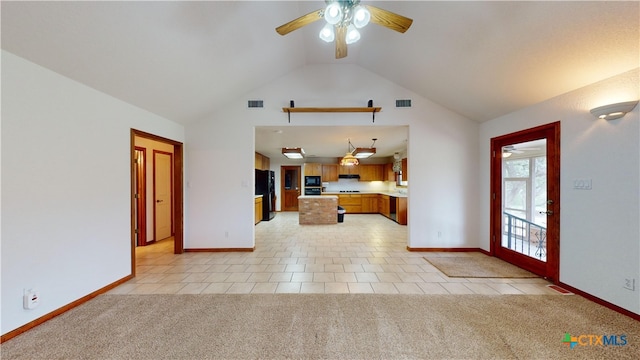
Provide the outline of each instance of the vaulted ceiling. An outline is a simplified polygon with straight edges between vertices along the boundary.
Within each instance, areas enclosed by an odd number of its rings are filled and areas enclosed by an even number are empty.
[[[2,2],[2,48],[59,73],[132,104],[183,124],[200,118],[244,94],[302,66],[320,63],[332,64],[352,63],[371,71],[472,120],[483,122],[640,66],[640,2],[486,2],[364,1],[368,3],[414,19],[413,26],[403,35],[372,23],[363,29],[361,41],[349,46],[347,58],[335,60],[333,44],[323,43],[317,35],[323,23],[319,21],[284,36],[277,35],[275,27],[324,6],[324,1],[98,2]]]

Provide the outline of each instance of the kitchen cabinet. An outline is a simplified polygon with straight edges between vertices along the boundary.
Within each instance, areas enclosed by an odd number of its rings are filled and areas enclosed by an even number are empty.
[[[363,165],[358,165],[359,169],[360,181],[385,181],[384,174],[384,165],[378,164],[361,164]]]
[[[402,181],[407,181],[408,179],[408,160],[407,158],[403,158],[402,161]]]
[[[396,222],[401,225],[406,225],[407,223],[407,198],[405,197],[397,197],[396,200]]]
[[[396,182],[396,174],[393,169],[393,163],[389,163],[384,165],[384,181],[395,182]]]
[[[338,205],[342,207],[346,210],[347,214],[352,213],[362,213],[362,199],[361,195],[355,195],[351,194],[347,195],[340,194],[338,197]]]
[[[391,197],[387,195],[380,195],[379,202],[379,212],[386,217],[389,218],[391,217],[390,212],[390,199]]]
[[[255,200],[255,215],[254,224],[256,224],[263,220],[263,201],[262,197],[256,197]]]
[[[322,167],[322,181],[325,182],[334,182],[338,181],[338,164],[323,164]]]
[[[379,201],[380,195],[376,194],[363,194],[362,196],[361,194],[362,209],[362,213],[378,213],[379,211]]]
[[[338,169],[339,171],[339,175],[360,175],[359,169],[359,165],[353,166],[347,166],[339,165]]]
[[[322,176],[322,164],[318,163],[305,163],[304,169],[304,175],[307,176]]]
[[[270,168],[270,158],[263,155],[257,152],[255,152],[255,169],[262,170],[269,170]]]

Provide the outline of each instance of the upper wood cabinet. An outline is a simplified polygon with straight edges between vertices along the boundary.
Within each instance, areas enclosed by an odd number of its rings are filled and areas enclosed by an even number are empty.
[[[385,174],[384,170],[386,165],[380,164],[361,164],[363,165],[358,165],[359,169],[360,181],[385,181]]]
[[[325,182],[334,182],[338,181],[338,164],[323,164],[322,167],[322,181]]]
[[[403,158],[402,161],[402,181],[407,181],[408,179],[408,163],[407,158]]]
[[[270,168],[270,158],[263,155],[257,152],[255,152],[255,169],[262,170],[269,170]]]
[[[304,174],[306,176],[322,176],[323,169],[322,168],[322,164],[318,163],[305,163],[305,167]]]
[[[396,182],[396,174],[393,169],[393,163],[389,163],[384,165],[384,181]]]

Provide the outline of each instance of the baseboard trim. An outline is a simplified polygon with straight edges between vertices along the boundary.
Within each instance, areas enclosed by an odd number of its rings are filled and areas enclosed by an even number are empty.
[[[134,275],[129,275],[89,294],[62,307],[40,317],[1,336],[0,339],[0,343],[3,343],[15,337],[64,313],[112,289],[134,278]]]
[[[491,254],[487,251],[480,248],[412,248],[408,246],[407,245],[407,250],[413,252],[479,252],[483,253],[487,255]]]
[[[196,248],[184,249],[184,252],[253,252],[255,249],[255,247],[251,248]]]
[[[572,292],[598,304],[632,318],[635,320],[640,321],[640,314],[637,314],[621,307],[583,291],[561,282],[559,282],[558,285]]]

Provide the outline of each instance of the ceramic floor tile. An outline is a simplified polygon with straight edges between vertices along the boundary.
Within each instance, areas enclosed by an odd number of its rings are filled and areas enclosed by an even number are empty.
[[[301,285],[301,283],[287,282],[280,282],[282,283],[278,283],[275,293],[300,293]]]
[[[374,291],[370,283],[348,283],[349,292],[353,294],[354,293],[374,293]]]
[[[251,291],[252,294],[259,293],[275,293],[278,283],[271,283],[257,282]]]
[[[428,283],[417,283],[417,284],[425,294],[450,294],[447,290],[438,283],[436,282],[432,282]]]
[[[349,293],[348,284],[346,283],[324,283],[325,285],[325,293]]]
[[[313,293],[317,294],[320,293],[320,294],[325,292],[325,285],[326,284],[322,283],[303,282],[300,289],[300,293]]]
[[[291,278],[291,282],[312,282],[314,273],[300,272],[294,272]]]
[[[416,284],[414,283],[397,283],[397,282],[393,284],[397,289],[399,293],[404,294],[424,294],[423,290]]]
[[[335,282],[346,283],[353,283],[357,282],[357,277],[356,279],[355,273],[334,273],[335,281]]]
[[[198,294],[202,293],[203,290],[209,286],[209,283],[186,283],[188,284],[183,284],[184,286],[176,293],[181,294]]]
[[[256,247],[254,252],[189,252],[177,255],[173,253],[173,239],[163,240],[148,246],[136,248],[136,277],[108,292],[109,294],[200,293],[359,293],[454,294],[560,294],[546,287],[549,283],[541,278],[511,279],[449,278],[425,259],[440,257],[463,257],[486,256],[480,253],[430,252],[407,252],[407,228],[378,215],[362,215],[352,216],[338,227],[334,226],[299,226],[297,213],[281,212],[274,220],[256,224]]]
[[[467,287],[462,283],[440,283],[440,285],[446,289],[449,293],[454,294],[473,294],[473,291]]]
[[[246,294],[250,293],[255,285],[255,283],[232,283],[232,284],[229,288],[226,293],[229,294]]]
[[[374,290],[375,293],[382,294],[398,294],[399,292],[397,288],[395,287],[393,283],[372,283],[371,285]]]

